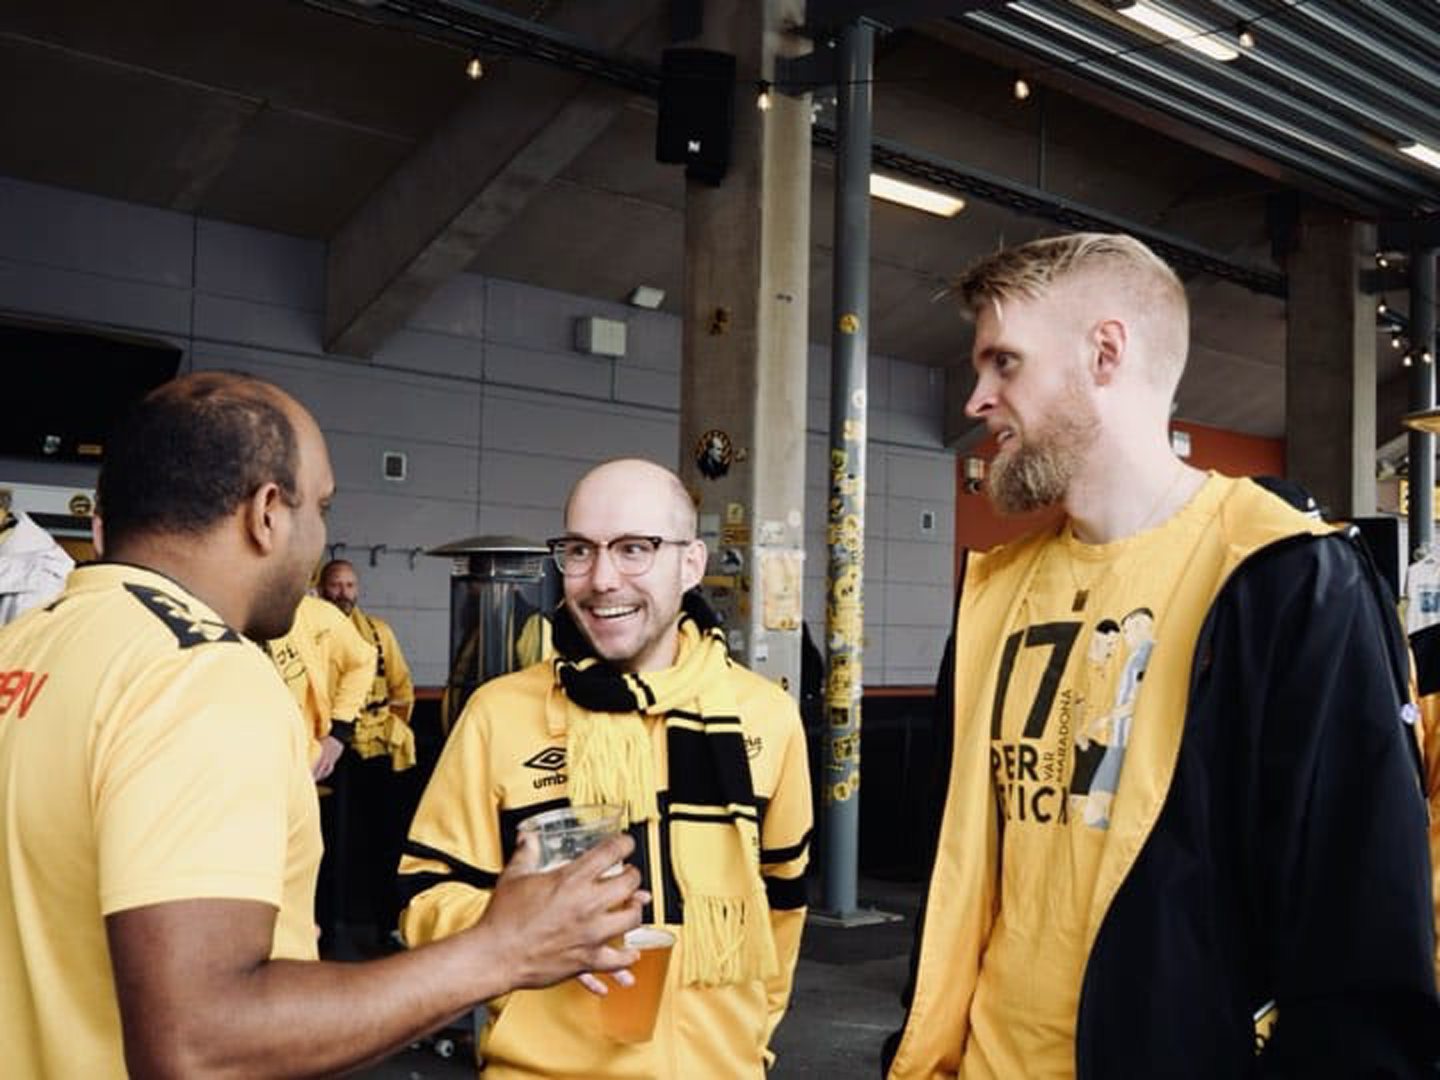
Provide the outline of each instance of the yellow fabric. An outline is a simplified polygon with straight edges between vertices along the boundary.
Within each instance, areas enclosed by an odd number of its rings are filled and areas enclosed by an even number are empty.
[[[1015,626],[1049,548],[1061,541],[1052,531],[969,558],[955,633],[955,703],[952,765],[938,852],[929,888],[925,931],[910,1014],[889,1075],[893,1079],[957,1077],[971,1035],[972,1009],[1001,899],[995,874],[1000,863],[1000,826],[990,759],[990,724],[1005,633]],[[1196,527],[1185,572],[1170,595],[1145,676],[1146,688],[1132,717],[1131,739],[1091,888],[1082,900],[1085,912],[1078,954],[1088,958],[1096,931],[1159,815],[1170,783],[1182,735],[1195,640],[1216,595],[1238,563],[1261,546],[1290,535],[1329,531],[1329,527],[1300,514],[1252,483],[1212,474],[1195,498],[1214,508]],[[1132,573],[1128,562],[1116,573]]]
[[[361,713],[357,719],[351,746],[362,759],[389,755],[393,771],[402,771],[416,764],[414,733],[409,723],[414,704],[414,690],[409,667],[392,628],[384,619],[363,611],[357,605],[349,616],[352,625],[378,656],[374,677]]]
[[[1003,700],[1000,731],[989,736],[992,780],[1002,806],[999,910],[994,919],[970,1011],[971,1033],[959,1072],[970,1080],[1069,1075],[1073,1071],[1075,1022],[1088,949],[1090,901],[1109,832],[1111,804],[1131,738],[1140,691],[1167,694],[1145,675],[1157,631],[1166,627],[1172,596],[1221,494],[1220,486],[1208,483],[1188,505],[1161,527],[1106,545],[1084,545],[1065,527],[1058,542],[1046,545],[1024,596],[1007,628],[997,696]],[[1037,722],[1031,711],[1049,704]]]
[[[571,731],[568,747],[574,798],[579,803],[604,802],[624,807],[627,822],[659,818],[651,759],[643,740],[647,718],[663,718],[666,729],[681,728],[710,743],[704,756],[734,754],[736,767],[743,768],[743,738],[728,678],[730,665],[723,632],[718,626],[703,632],[691,617],[680,620],[676,662],[665,670],[621,675],[594,658],[556,661],[557,678],[550,695],[550,732]],[[755,807],[747,804],[712,805],[686,801],[686,777],[671,780],[671,814],[685,814],[670,821],[671,856],[685,904],[684,922],[688,941],[683,970],[684,983],[716,986],[773,976],[777,960],[769,926],[763,918],[766,904],[759,868],[759,841]],[[590,714],[573,699],[579,690],[562,688],[560,675],[567,669],[592,676],[613,672],[609,682],[627,693],[637,712]]]
[[[1440,981],[1440,693],[1431,693],[1418,699],[1420,713],[1419,734],[1422,740],[1422,753],[1425,775],[1425,789],[1430,812],[1429,821],[1429,840],[1432,874],[1432,891],[1435,898],[1437,931],[1437,947],[1435,961],[1437,981]]]
[[[339,608],[326,601],[307,595],[302,599],[289,634],[268,643],[269,652],[300,709],[305,727],[312,741],[311,760],[319,753],[319,743],[330,733],[332,720],[353,722],[360,713],[374,679],[375,655],[373,646],[366,642]]]
[[[0,1044],[4,1075],[20,1077],[100,1077],[125,1075],[117,1004],[109,964],[103,916],[139,906],[204,897],[254,900],[278,909],[272,957],[314,959],[313,894],[320,853],[318,807],[295,705],[260,649],[227,629],[213,612],[170,579],[133,567],[99,564],[76,569],[61,600],[48,610],[36,610],[0,631]]]
[[[769,1042],[788,1005],[806,909],[766,909],[779,961],[773,978],[720,987],[685,985],[682,979],[688,932],[669,905],[677,888],[658,821],[649,821],[635,831],[648,858],[636,857],[655,900],[647,919],[675,931],[677,938],[654,1040],[631,1047],[599,1036],[596,1000],[572,982],[546,990],[519,991],[493,1003],[481,1041],[486,1080],[544,1077],[581,1077],[600,1080],[764,1080]],[[501,818],[514,823],[533,809],[573,796],[563,734],[552,734],[545,707],[554,681],[549,664],[487,682],[473,694],[447,742],[412,824],[410,839],[486,873],[498,873],[505,862]],[[803,877],[809,851],[801,843],[811,828],[811,800],[804,733],[794,703],[774,684],[735,665],[726,677],[743,727],[754,794],[768,804],[759,835],[762,849],[784,853],[761,867],[767,881],[794,883]],[[413,945],[448,936],[480,920],[490,893],[472,884],[449,879],[418,894],[404,911],[401,922],[406,940]],[[657,785],[663,793],[670,783],[664,724],[656,719],[644,722]],[[401,883],[410,875],[444,873],[450,867],[437,860],[406,853],[401,862]]]

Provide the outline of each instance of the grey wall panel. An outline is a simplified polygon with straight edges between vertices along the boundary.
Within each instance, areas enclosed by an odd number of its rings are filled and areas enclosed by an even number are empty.
[[[919,543],[892,539],[885,542],[886,559],[885,576],[890,583],[924,584],[932,587],[949,579],[953,571],[953,550],[950,546],[939,543]]]
[[[474,449],[438,443],[403,442],[392,437],[331,430],[326,433],[337,488],[343,492],[356,491],[394,493],[410,499],[438,499],[450,501],[478,500]],[[382,474],[382,453],[386,450],[400,450],[408,456],[407,478],[404,482],[387,481]]]
[[[188,288],[192,279],[193,236],[196,220],[191,216],[0,177],[0,253],[44,267],[81,270],[96,276]]]
[[[614,388],[613,395],[616,401],[629,404],[645,405],[657,408],[678,411],[680,398],[680,378],[678,374],[667,371],[645,368],[625,363],[618,363],[614,371]]]
[[[86,326],[110,326],[147,334],[156,334],[170,340],[189,336],[192,294],[189,290],[140,280],[114,278],[75,270],[34,264],[5,257],[11,249],[6,237],[0,240],[0,310],[18,315],[70,322]]]
[[[483,446],[523,453],[544,454],[595,461],[626,455],[636,455],[671,464],[677,463],[678,419],[676,415],[567,400],[546,399],[487,389],[482,417]]]
[[[266,304],[196,292],[194,296],[194,316],[193,333],[197,337],[299,353],[320,354],[322,350],[320,338],[320,316],[319,312],[272,304]]]
[[[196,224],[195,284],[198,291],[314,312],[323,309],[325,247],[320,241],[297,238],[232,224],[201,219]]]
[[[445,445],[479,447],[480,386],[420,374],[377,369],[347,361],[227,346],[198,344],[195,367],[239,369],[272,380],[304,403],[327,433],[346,431]],[[385,448],[405,450],[404,445]]]
[[[488,449],[482,458],[480,468],[480,491],[485,503],[548,510],[558,515],[571,487],[595,462],[590,461]]]
[[[412,327],[399,330],[390,336],[375,355],[375,366],[394,368],[448,376],[478,383],[482,378],[485,349],[484,343],[476,338],[456,336]]]
[[[610,397],[613,380],[613,360],[604,357],[583,355],[570,351],[555,351],[492,342],[486,347],[484,361],[484,376],[487,383],[504,386],[513,386],[603,400]]]

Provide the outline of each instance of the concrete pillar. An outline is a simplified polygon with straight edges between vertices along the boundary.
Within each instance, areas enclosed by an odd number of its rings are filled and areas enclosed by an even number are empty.
[[[1310,205],[1302,210],[1295,246],[1287,260],[1288,283],[1286,379],[1286,475],[1304,485],[1331,517],[1367,516],[1375,513],[1376,377],[1374,303],[1357,288],[1360,269],[1374,265],[1375,227],[1346,217],[1340,210]]]
[[[734,658],[798,694],[803,581],[806,375],[810,237],[810,98],[771,93],[768,111],[757,108],[758,83],[773,80],[775,57],[808,51],[811,43],[782,29],[804,23],[804,0],[725,0],[705,4],[702,37],[684,43],[731,53],[737,57],[735,120],[729,171],[718,187],[687,180],[685,239],[686,271],[681,389],[680,474],[699,504],[702,535],[712,548],[705,593],[726,620]]]

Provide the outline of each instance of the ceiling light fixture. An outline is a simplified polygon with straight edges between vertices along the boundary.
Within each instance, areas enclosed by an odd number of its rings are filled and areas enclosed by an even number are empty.
[[[1399,143],[1398,149],[1403,153],[1433,168],[1440,170],[1440,151],[1428,145],[1418,142]]]
[[[479,54],[472,54],[465,67],[465,72],[468,78],[475,81],[479,80],[484,75],[484,68]]]
[[[1135,0],[1116,9],[1118,14],[1151,30],[1174,42],[1216,60],[1227,62],[1237,59],[1240,55],[1238,51],[1216,36],[1218,32],[1207,29],[1176,17],[1165,11],[1141,0]]]
[[[1027,80],[1022,77],[1017,77],[1014,82],[1013,87],[1013,96],[1018,101],[1026,101],[1031,95],[1032,90]]]
[[[947,218],[953,217],[965,208],[965,201],[960,198],[883,175],[871,173],[869,183],[870,196]]]

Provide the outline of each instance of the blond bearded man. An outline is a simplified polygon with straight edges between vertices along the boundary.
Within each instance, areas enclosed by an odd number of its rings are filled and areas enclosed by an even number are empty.
[[[6,1075],[20,1077],[329,1076],[373,1061],[497,994],[635,960],[604,943],[637,923],[644,902],[633,867],[601,880],[632,845],[618,837],[556,874],[530,874],[535,852],[527,849],[502,876],[480,925],[429,948],[364,964],[317,963],[311,895],[320,851],[317,798],[297,707],[257,642],[285,634],[321,551],[334,481],[322,434],[310,414],[276,387],[255,378],[212,372],[181,377],[150,393],[108,440],[99,485],[102,561],[75,570],[60,598],[0,630],[0,1036]]]
[[[1084,233],[1033,242],[983,259],[956,286],[975,323],[975,389],[966,407],[997,439],[989,495],[1002,512],[1063,508],[1059,525],[966,561],[949,658],[949,783],[905,1028],[886,1048],[890,1078],[1336,1077],[1429,1075],[1439,1033],[1424,816],[1398,623],[1353,536],[1324,526],[1250,483],[1192,469],[1170,451],[1167,422],[1189,343],[1187,303],[1180,281],[1147,247],[1128,237]],[[1090,646],[1121,625],[1119,648]]]
[[[402,865],[402,889],[414,895],[401,919],[408,941],[435,940],[469,925],[493,903],[492,885],[523,817],[568,802],[622,806],[652,900],[644,921],[664,925],[677,936],[653,1039],[629,1045],[603,1034],[593,1002],[578,983],[513,996],[495,1006],[480,1045],[486,1080],[550,1077],[598,1080],[760,1080],[766,1072],[771,1037],[787,1006],[805,913],[804,877],[812,812],[804,734],[795,705],[778,686],[730,661],[722,628],[694,589],[705,571],[706,547],[696,536],[696,510],[675,474],[649,461],[626,459],[599,465],[579,481],[566,504],[565,533],[550,544],[563,575],[565,602],[554,614],[555,658],[480,686],[457,721],[412,825]]]

